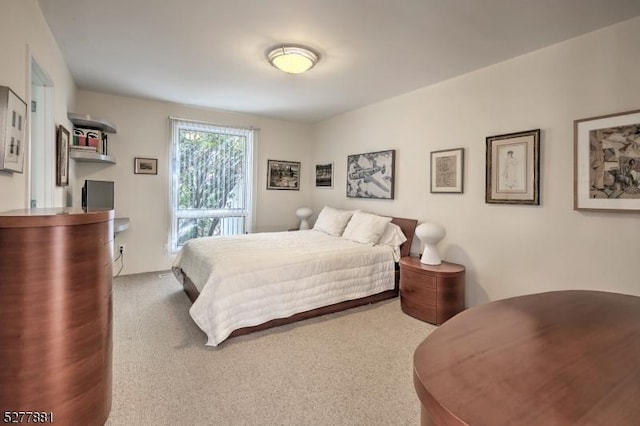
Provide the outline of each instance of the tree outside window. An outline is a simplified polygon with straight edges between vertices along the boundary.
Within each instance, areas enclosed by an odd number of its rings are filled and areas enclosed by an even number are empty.
[[[174,122],[173,130],[173,165],[172,244],[174,250],[179,249],[188,240],[201,237],[240,234],[246,232],[248,215],[250,211],[250,177],[253,130],[226,128],[191,122]]]

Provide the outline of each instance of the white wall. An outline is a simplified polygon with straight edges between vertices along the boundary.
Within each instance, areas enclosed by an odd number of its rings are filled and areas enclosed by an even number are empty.
[[[103,116],[114,122],[120,131],[110,139],[110,152],[119,159],[116,166],[71,163],[73,205],[79,205],[79,187],[85,178],[115,180],[117,215],[130,217],[131,228],[117,236],[116,243],[127,243],[126,273],[168,269],[171,259],[166,247],[168,231],[167,196],[168,115],[232,125],[261,127],[259,134],[256,231],[283,230],[295,225],[295,208],[311,203],[316,213],[325,204],[441,223],[449,232],[440,247],[446,259],[467,265],[467,305],[521,294],[564,288],[588,288],[640,294],[635,262],[640,250],[640,215],[573,212],[573,119],[637,109],[640,92],[638,43],[640,39],[640,17],[488,68],[345,114],[312,127],[252,116],[89,92],[78,92],[78,106],[74,108],[75,88],[70,74],[42,16],[36,0],[4,0],[0,6],[0,84],[7,85],[28,102],[28,52],[32,53],[55,82],[55,122],[71,128],[66,116],[67,110]],[[485,136],[541,128],[541,206],[488,205],[484,203]],[[388,201],[346,199],[345,193],[346,155],[386,149],[397,149],[396,200]],[[429,194],[429,151],[465,147],[465,194]],[[267,158],[302,161],[302,191],[266,191],[266,162]],[[0,173],[0,211],[27,206],[27,174]],[[313,164],[328,161],[335,163],[334,189],[313,188]],[[159,158],[159,176],[133,175],[133,158],[139,156]],[[56,201],[63,204],[64,191],[57,188]]]
[[[0,85],[8,86],[29,105],[30,101],[29,55],[33,56],[46,71],[54,83],[54,105],[55,123],[64,125],[67,129],[71,129],[67,116],[67,108],[72,106],[74,102],[75,86],[71,75],[44,19],[39,6],[36,0],[3,0],[0,4]],[[28,175],[28,151],[25,151],[24,173],[0,172],[0,211],[28,207],[27,179]],[[65,200],[65,189],[55,188],[55,204],[63,207]]]
[[[118,132],[109,136],[109,153],[117,159],[117,165],[106,165],[91,163],[77,163],[74,187],[74,205],[80,206],[80,189],[85,179],[113,180],[115,184],[115,204],[116,216],[130,217],[130,229],[116,235],[116,244],[126,243],[126,259],[123,274],[161,270],[170,268],[172,257],[167,248],[169,231],[168,190],[169,116],[204,121],[222,125],[254,127],[261,129],[257,133],[257,197],[255,231],[286,230],[296,225],[295,209],[310,203],[310,185],[301,185],[300,191],[282,191],[266,190],[267,159],[301,161],[301,182],[309,182],[311,173],[311,126],[267,119],[256,116],[228,112],[86,91],[77,91],[77,112],[105,117],[116,125]],[[158,175],[134,175],[133,170],[134,157],[158,158]],[[120,265],[116,264],[114,269],[118,270]]]
[[[640,295],[640,282],[637,265],[640,248],[640,214],[577,212],[573,210],[573,120],[640,108],[640,54],[640,17],[539,51],[354,111],[320,123],[315,127],[314,162],[334,161],[335,165],[334,189],[313,189],[312,199],[315,213],[324,205],[363,210],[439,223],[447,229],[447,235],[439,247],[447,260],[464,264],[467,268],[467,305],[472,305],[516,295],[559,289],[598,289]],[[541,206],[490,205],[485,203],[485,137],[493,135],[541,128]],[[396,195],[393,201],[347,199],[345,193],[346,155],[396,148]],[[459,147],[465,148],[465,167],[464,194],[430,194],[429,189],[430,151]],[[414,244],[413,252],[419,252],[419,244]]]

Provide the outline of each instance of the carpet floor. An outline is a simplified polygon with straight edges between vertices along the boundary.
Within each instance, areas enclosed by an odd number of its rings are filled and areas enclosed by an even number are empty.
[[[401,313],[399,298],[227,340],[215,348],[205,346],[206,336],[193,322],[188,313],[190,303],[177,280],[169,274],[147,273],[120,277],[114,280],[114,343],[112,411],[106,425],[419,425],[419,403],[412,384],[412,358],[415,348],[435,327]]]

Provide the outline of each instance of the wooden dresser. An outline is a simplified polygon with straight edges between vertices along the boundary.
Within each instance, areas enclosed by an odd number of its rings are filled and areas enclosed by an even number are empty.
[[[421,263],[418,257],[403,257],[400,261],[400,297],[402,310],[409,315],[421,320],[435,324],[441,324],[463,310],[465,306],[465,268],[461,265],[443,261],[441,265],[426,265]]]
[[[39,422],[81,425],[103,425],[107,420],[111,406],[112,368],[112,268],[113,246],[113,211],[105,211],[86,213],[81,210],[63,209],[31,209],[0,213],[0,367],[0,405],[4,418],[13,420],[13,412],[26,411],[39,412]]]

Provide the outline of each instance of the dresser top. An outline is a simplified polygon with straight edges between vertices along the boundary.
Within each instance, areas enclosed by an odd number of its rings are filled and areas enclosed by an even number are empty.
[[[51,226],[79,225],[92,223],[105,222],[113,219],[114,215],[114,210],[102,210],[85,212],[84,210],[77,208],[37,208],[33,209],[23,209],[0,212],[0,228],[44,227]]]

